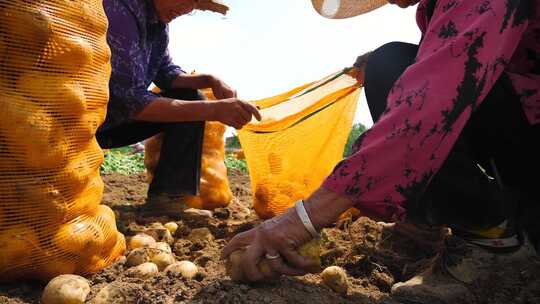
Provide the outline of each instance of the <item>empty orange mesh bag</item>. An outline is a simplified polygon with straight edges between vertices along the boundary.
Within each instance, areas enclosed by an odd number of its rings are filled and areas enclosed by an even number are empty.
[[[352,126],[360,90],[354,78],[346,74],[347,69],[313,83],[307,84],[275,97],[254,101],[261,109],[262,120],[259,122],[254,120],[237,132],[247,161],[253,194],[253,207],[260,218],[267,219],[283,213],[293,205],[295,201],[306,198],[321,185],[326,176],[330,174],[336,164],[341,160],[346,142]]]
[[[110,51],[106,43],[107,20],[100,0],[71,1],[65,0],[0,0],[0,281],[28,278],[46,280],[60,274],[75,273],[83,274],[98,271],[113,262],[125,249],[125,238],[117,231],[114,213],[110,208],[100,205],[104,184],[98,172],[103,159],[103,153],[95,138],[95,132],[105,119],[110,71]]]
[[[230,189],[227,174],[227,169],[224,162],[225,145],[224,141],[225,125],[219,122],[207,121],[205,125],[201,164],[200,192],[198,196],[186,196],[185,203],[191,208],[211,210],[228,206],[233,197],[232,193]],[[158,164],[162,141],[162,133],[151,138],[145,142],[145,166],[147,170],[148,181],[151,182],[155,171]],[[204,90],[203,93],[210,99],[215,99],[210,90]]]

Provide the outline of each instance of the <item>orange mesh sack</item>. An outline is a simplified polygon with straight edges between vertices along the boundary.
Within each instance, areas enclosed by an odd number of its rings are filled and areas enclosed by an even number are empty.
[[[259,122],[253,121],[237,132],[247,161],[254,198],[253,206],[258,216],[264,219],[281,214],[291,207],[298,199],[304,199],[316,189],[342,158],[345,145],[351,129],[360,90],[354,78],[342,71],[329,76],[319,81],[302,86],[284,94],[254,102],[260,107],[263,119]]]
[[[106,43],[107,23],[101,1],[93,0],[77,1],[55,0],[0,0],[0,281],[27,278],[46,280],[63,273],[88,273],[98,271],[116,259],[125,249],[124,236],[117,231],[114,214],[110,208],[100,205],[104,184],[98,172],[103,159],[103,154],[95,138],[96,129],[104,121],[108,96],[108,82],[110,74],[110,51]]]
[[[226,128],[222,123],[218,122],[207,121],[205,125],[201,165],[200,192],[199,196],[188,196],[185,201],[188,206],[192,208],[211,210],[228,206],[233,197],[232,193],[230,189],[227,174],[227,169],[224,162],[225,145],[224,140],[224,135]],[[149,182],[151,181],[158,163],[162,141],[162,133],[153,137],[145,142],[145,165]],[[210,91],[205,90],[204,93],[209,99],[215,99]]]

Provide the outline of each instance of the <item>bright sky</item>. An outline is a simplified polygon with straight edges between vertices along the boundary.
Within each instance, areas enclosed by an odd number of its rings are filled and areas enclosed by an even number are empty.
[[[415,7],[403,9],[393,5],[388,5],[365,15],[343,20],[329,20],[318,15],[312,7],[310,0],[227,0],[230,10],[226,18],[216,13],[199,11],[187,16],[182,16],[170,23],[170,51],[175,63],[188,71],[214,74],[236,89],[241,99],[252,100],[268,97],[281,93],[308,82],[316,80],[353,64],[357,56],[392,41],[401,41],[415,43],[419,42],[420,34],[415,21]],[[369,126],[373,124],[363,95],[362,94],[355,120]]]

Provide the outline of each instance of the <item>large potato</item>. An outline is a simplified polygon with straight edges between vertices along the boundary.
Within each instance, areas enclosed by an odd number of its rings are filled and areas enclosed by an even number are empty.
[[[94,218],[85,216],[81,216],[70,222],[60,226],[53,238],[53,244],[57,247],[67,252],[83,256],[90,256],[100,252],[105,240],[102,230],[95,222]]]
[[[44,289],[41,300],[42,304],[81,304],[85,302],[86,298],[90,291],[90,287],[88,281],[82,277],[74,275],[61,275],[51,280]]]

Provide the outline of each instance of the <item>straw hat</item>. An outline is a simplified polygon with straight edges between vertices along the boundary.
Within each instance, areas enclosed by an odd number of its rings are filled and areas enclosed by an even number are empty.
[[[386,0],[312,0],[312,4],[315,9],[321,16],[332,19],[342,19],[352,17],[369,12],[384,5],[388,3]]]
[[[226,14],[229,9],[229,7],[220,0],[197,0],[196,3],[196,8],[199,10],[207,10],[219,13],[226,15]]]

